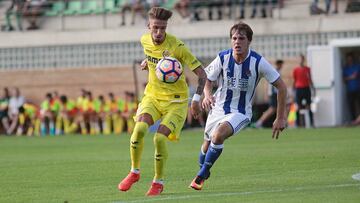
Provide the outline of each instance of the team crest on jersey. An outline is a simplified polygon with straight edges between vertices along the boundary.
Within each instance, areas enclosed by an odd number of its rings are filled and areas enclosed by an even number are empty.
[[[248,78],[252,76],[251,72],[252,71],[248,70],[247,69],[246,74]]]
[[[168,50],[164,50],[162,54],[163,57],[169,57],[170,56],[170,52]]]

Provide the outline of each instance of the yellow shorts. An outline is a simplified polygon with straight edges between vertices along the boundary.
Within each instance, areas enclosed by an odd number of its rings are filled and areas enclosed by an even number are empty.
[[[150,114],[155,122],[161,118],[161,122],[160,124],[164,125],[170,129],[171,131],[170,135],[168,136],[169,140],[173,141],[178,140],[182,128],[186,119],[188,106],[187,101],[183,102],[172,102],[154,99],[153,97],[148,96],[144,96],[138,108],[135,118],[136,122],[139,115],[146,113]]]

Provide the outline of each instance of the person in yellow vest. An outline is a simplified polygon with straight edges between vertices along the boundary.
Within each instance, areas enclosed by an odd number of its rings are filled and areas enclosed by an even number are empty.
[[[105,115],[103,127],[103,132],[106,136],[107,135],[111,134],[113,125],[111,116],[112,114],[113,101],[114,96],[113,93],[108,93],[109,97],[105,102]],[[116,105],[115,106],[116,108]]]
[[[32,136],[34,134],[39,135],[40,122],[40,118],[38,117],[39,113],[38,109],[35,105],[28,102],[23,105],[23,106],[19,108],[19,124],[17,128],[16,134],[19,136],[25,134],[28,136]]]
[[[87,90],[83,89],[81,89],[81,94],[76,100],[76,110],[74,118],[72,124],[71,124],[69,129],[69,133],[77,133],[79,128],[80,124],[84,122],[83,119],[83,111],[84,113],[83,107],[84,102],[86,99]],[[81,131],[82,133],[86,134],[86,129],[82,128]],[[85,130],[82,130],[83,129]]]
[[[54,115],[52,111],[51,110],[51,103],[53,99],[51,93],[47,93],[46,96],[45,100],[41,103],[40,118],[41,116],[41,135],[44,136],[47,134],[55,135],[54,134],[55,130],[54,121]]]
[[[103,95],[99,95],[97,99],[94,102],[94,109],[96,118],[95,119],[95,130],[96,134],[104,133],[106,127],[106,123],[105,121],[107,112],[109,112],[109,110],[108,106],[107,106]]]
[[[57,129],[56,128],[56,120],[60,112],[60,98],[57,91],[56,90],[53,94],[53,97],[50,103],[50,109],[52,113],[54,118],[53,117],[55,124],[55,128],[50,130],[53,130],[50,132],[52,135],[56,134]]]
[[[91,91],[88,91],[85,99],[83,102],[83,118],[81,123],[80,121],[81,130],[82,135],[87,134],[95,135],[96,133],[96,114],[94,108],[94,100]],[[90,129],[89,130],[88,132],[88,125]]]
[[[74,119],[77,113],[77,110],[75,102],[69,99],[68,99],[66,95],[61,95],[59,99],[60,103],[59,109],[59,113],[57,114],[56,121],[56,134],[59,135],[63,134],[67,134],[71,133],[71,123]]]
[[[107,107],[109,110],[107,114],[106,115],[106,123],[107,129],[105,130],[105,134],[109,134],[112,132],[111,129],[113,129],[113,132],[113,133],[118,134],[120,134],[123,130],[124,126],[124,122],[122,119],[121,114],[121,110],[123,107],[123,100],[120,98],[116,98],[114,94],[111,92],[108,94],[109,98],[106,102]]]
[[[127,132],[130,134],[132,133],[135,123],[134,119],[133,118],[136,112],[137,108],[137,103],[135,100],[135,94],[131,92],[127,91],[125,93],[125,99],[124,106],[121,113],[122,117],[126,124],[127,128]]]

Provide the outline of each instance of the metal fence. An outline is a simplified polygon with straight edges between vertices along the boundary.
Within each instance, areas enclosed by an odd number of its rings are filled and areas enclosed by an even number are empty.
[[[0,48],[0,70],[37,69],[75,68],[76,67],[105,67],[131,65],[133,61],[144,57],[142,47],[138,41],[133,42],[90,44],[81,44],[54,46],[28,47],[4,48]],[[327,45],[332,39],[347,38],[360,38],[360,31],[345,31],[341,32],[313,33],[255,36],[251,47],[264,56],[270,59],[283,58],[290,58],[298,56],[301,53],[306,53],[306,48],[310,45]],[[227,37],[219,38],[187,39],[184,41],[198,58],[203,59],[213,59],[219,51],[230,47],[230,43]]]

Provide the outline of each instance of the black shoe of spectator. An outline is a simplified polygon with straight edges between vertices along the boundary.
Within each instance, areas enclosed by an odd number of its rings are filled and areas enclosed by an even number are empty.
[[[262,10],[262,18],[266,18],[267,17],[266,12],[266,10]]]
[[[40,28],[36,25],[32,25],[28,27],[27,30],[36,30]]]
[[[15,29],[11,26],[1,25],[1,31],[12,31]]]
[[[251,18],[255,18],[256,14],[256,13],[253,12],[251,16],[249,17]]]

